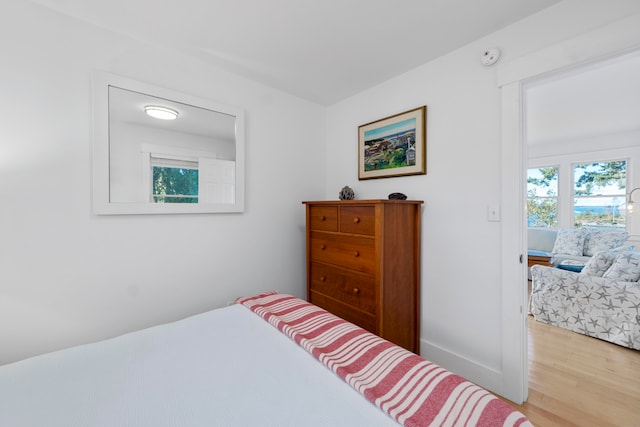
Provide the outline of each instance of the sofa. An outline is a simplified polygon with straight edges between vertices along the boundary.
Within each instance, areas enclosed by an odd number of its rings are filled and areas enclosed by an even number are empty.
[[[628,238],[628,233],[623,230],[604,230],[582,227],[578,228],[553,230],[546,228],[528,228],[528,256],[547,256],[551,258],[550,263],[554,265],[573,266],[582,268],[596,252],[622,247]]]
[[[527,234],[528,242],[528,252],[529,256],[546,256],[550,257],[556,240],[557,230],[546,228],[534,228],[530,227]]]
[[[535,265],[531,267],[532,289],[530,300],[530,312],[535,320],[633,349],[640,350],[640,266],[640,253],[634,251],[629,247],[598,252],[589,259],[580,273],[547,266]]]

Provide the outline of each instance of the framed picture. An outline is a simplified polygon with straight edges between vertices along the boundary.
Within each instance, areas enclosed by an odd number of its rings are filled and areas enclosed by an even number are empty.
[[[418,108],[401,113],[359,126],[358,131],[359,168],[358,173],[359,180],[421,174],[426,174],[426,105]]]

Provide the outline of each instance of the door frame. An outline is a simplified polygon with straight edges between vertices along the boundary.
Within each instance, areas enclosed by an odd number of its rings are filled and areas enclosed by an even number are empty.
[[[629,17],[519,58],[498,65],[498,86],[501,90],[501,114],[502,118],[501,139],[501,187],[502,215],[501,230],[502,340],[503,396],[518,404],[526,400],[528,392],[527,305],[526,278],[526,146],[524,136],[524,107],[522,89],[526,82],[546,74],[583,66],[626,54],[640,49],[640,14]]]

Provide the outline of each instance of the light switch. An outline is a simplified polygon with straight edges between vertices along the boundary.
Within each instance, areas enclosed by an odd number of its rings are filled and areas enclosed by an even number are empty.
[[[490,221],[500,221],[500,206],[497,204],[491,204],[487,206],[487,220]]]

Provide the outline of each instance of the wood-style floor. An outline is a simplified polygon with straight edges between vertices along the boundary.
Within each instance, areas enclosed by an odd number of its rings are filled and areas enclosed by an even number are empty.
[[[587,427],[640,427],[640,351],[633,350],[536,321],[529,315],[528,324],[529,389],[529,399],[521,405],[513,405],[525,414],[536,427],[566,426]]]

